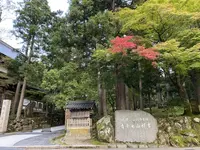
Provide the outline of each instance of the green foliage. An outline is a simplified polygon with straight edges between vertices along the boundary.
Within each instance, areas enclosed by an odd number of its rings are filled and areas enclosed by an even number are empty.
[[[180,47],[180,43],[175,40],[169,40],[169,41],[162,43],[158,44],[155,46],[159,51],[161,53],[160,58],[162,60],[160,64],[162,68],[166,69],[169,68],[173,68],[171,69],[180,75],[187,75],[191,69],[198,68],[200,67],[199,63],[200,61],[199,44],[198,44],[194,46],[189,49],[185,49],[184,47]]]
[[[46,68],[41,62],[36,62],[29,64],[26,69],[26,74],[28,75],[26,75],[28,83],[29,83],[29,85],[36,87],[40,87],[40,85],[42,81],[43,75]]]
[[[51,70],[47,72],[45,72],[42,84],[42,87],[49,91],[50,93],[49,97],[51,101],[55,103],[57,107],[61,108],[65,106],[66,102],[69,100],[83,100],[87,99],[92,100],[97,98],[97,92],[95,88],[95,82],[90,76],[87,72],[84,72],[80,70],[77,64],[70,62],[72,63],[66,63],[60,70],[54,69]]]
[[[19,80],[26,76],[28,80],[28,84],[39,87],[41,82],[41,87],[49,91],[45,98],[46,100],[56,104],[57,107],[63,108],[68,100],[87,99],[97,99],[97,83],[99,82],[107,91],[107,101],[114,110],[116,96],[115,85],[119,77],[128,87],[134,91],[134,100],[138,98],[139,88],[138,82],[141,78],[143,87],[142,92],[144,100],[148,100],[153,99],[158,91],[157,86],[158,83],[164,85],[168,84],[173,91],[172,95],[178,91],[176,82],[171,83],[170,81],[177,80],[177,76],[181,78],[181,83],[189,84],[191,71],[198,71],[200,68],[200,55],[199,51],[200,47],[200,7],[199,9],[200,1],[194,0],[119,0],[115,1],[109,0],[70,0],[70,5],[68,13],[64,16],[61,12],[51,12],[46,0],[24,0],[17,12],[17,18],[14,23],[15,35],[23,40],[23,51],[26,57],[19,58],[11,63],[10,68],[12,68],[9,74],[11,74]],[[108,49],[110,46],[110,40],[117,36],[123,37],[123,33],[130,36],[135,35],[132,42],[150,49],[153,45],[160,53],[159,59],[154,62],[154,68],[150,62],[136,55],[127,50],[127,55],[117,54],[111,53]],[[46,52],[44,56],[38,55],[43,50]],[[30,57],[30,63],[24,63]],[[168,92],[164,87],[164,93]],[[147,55],[150,53],[147,48]],[[116,5],[111,5],[113,1]],[[137,63],[140,63],[140,69]]]
[[[97,43],[104,46],[105,47],[109,47],[109,41],[110,39],[115,37],[120,30],[120,26],[119,22],[113,14],[114,13],[108,12],[99,12],[94,16],[90,17],[90,18],[87,24],[88,32],[88,36],[93,36],[93,40]]]
[[[40,62],[32,62],[28,64],[26,63],[24,63],[26,58],[22,55],[19,55],[16,59],[12,60],[9,61],[8,66],[8,76],[12,78],[17,82],[21,80],[26,76],[27,77],[28,85],[36,87],[40,87],[40,85],[42,81],[44,70],[46,69],[45,65]]]
[[[176,39],[179,41],[180,41],[180,45],[183,47],[188,48],[190,48],[199,43],[200,43],[200,29],[198,28],[193,28],[191,29],[187,29],[183,31],[179,34],[178,35]]]
[[[135,34],[145,36],[145,37],[150,39],[154,42],[162,42],[175,37],[175,36],[181,32],[185,29],[189,29],[190,24],[191,25],[195,26],[198,19],[198,8],[193,8],[193,3],[189,0],[188,2],[182,1],[171,1],[165,0],[161,1],[157,0],[150,0],[140,6],[135,10],[127,9],[128,8],[123,9],[118,13],[119,17],[123,24],[123,27],[122,32],[126,33],[131,31]],[[183,10],[182,7],[180,10],[180,6],[183,6]],[[199,2],[195,1],[196,2],[192,1],[199,4]]]
[[[26,89],[25,97],[30,100],[38,100],[38,101],[42,100],[46,93],[44,92],[46,91],[43,91],[40,89],[35,90],[31,89],[27,90]]]

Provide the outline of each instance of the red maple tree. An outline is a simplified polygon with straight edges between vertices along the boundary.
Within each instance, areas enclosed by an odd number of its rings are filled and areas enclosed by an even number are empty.
[[[130,41],[133,37],[134,36],[128,36],[121,38],[117,36],[115,39],[111,40],[112,47],[111,48],[111,52],[116,53],[123,53],[123,55],[126,55],[126,50],[128,49],[132,49],[137,47],[138,46],[134,43]]]
[[[112,53],[122,53],[123,55],[127,55],[127,51],[128,49],[132,51],[133,53],[137,53],[138,55],[143,57],[149,60],[152,60],[153,61],[157,59],[157,57],[159,54],[155,49],[151,48],[147,48],[147,49],[143,46],[139,46],[130,40],[134,37],[132,36],[126,36],[124,37],[116,37],[115,39],[111,40],[111,45],[112,43],[111,49],[110,49]],[[156,62],[152,63],[155,64],[155,63]]]

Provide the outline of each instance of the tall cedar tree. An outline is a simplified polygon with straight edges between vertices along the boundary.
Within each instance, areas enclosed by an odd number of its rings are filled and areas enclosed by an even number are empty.
[[[15,21],[14,22],[14,33],[16,37],[22,39],[23,45],[22,49],[20,50],[25,54],[26,58],[26,62],[25,60],[24,65],[26,68],[34,58],[37,57],[40,52],[42,48],[44,36],[48,34],[44,32],[47,30],[45,30],[51,17],[51,12],[47,0],[25,0],[21,3],[20,4],[20,8],[16,11],[17,15],[17,17]],[[25,70],[24,74],[24,78],[23,85],[20,97],[20,100],[17,112],[17,117],[15,118],[19,119],[21,115],[22,108],[27,81],[27,73]]]

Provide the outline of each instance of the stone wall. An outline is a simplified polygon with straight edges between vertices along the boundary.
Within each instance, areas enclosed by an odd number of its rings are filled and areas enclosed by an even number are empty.
[[[158,128],[157,139],[152,143],[140,143],[140,144],[144,144],[146,145],[151,144],[157,147],[159,146],[186,147],[199,147],[200,145],[200,116],[191,117],[185,116],[181,116],[177,117],[161,118],[156,118],[157,120]],[[99,136],[98,132],[102,132],[103,134],[107,133],[107,130],[111,128],[103,127],[105,128],[98,129],[96,123],[96,126],[93,131],[93,138],[96,138],[101,141],[108,142],[109,142],[106,137]],[[114,128],[114,126],[112,126],[111,120],[109,120],[109,124]],[[114,130],[113,129],[112,134],[114,134]],[[137,144],[139,143],[131,143],[133,144]]]
[[[26,131],[31,131],[32,129],[36,129],[44,127],[42,126],[48,123],[47,122],[48,119],[43,117],[36,117],[34,118],[27,118],[16,120],[9,120],[7,132],[11,132]]]
[[[181,117],[165,118],[157,118],[159,131],[158,132],[158,137],[157,141],[159,145],[167,145],[175,147],[187,147],[200,146],[200,117],[193,117],[179,116]]]

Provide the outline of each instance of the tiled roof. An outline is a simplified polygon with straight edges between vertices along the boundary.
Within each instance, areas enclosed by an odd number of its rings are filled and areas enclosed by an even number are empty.
[[[89,101],[80,100],[76,101],[70,101],[66,104],[66,108],[69,109],[93,109],[95,106],[95,102],[93,101]]]

